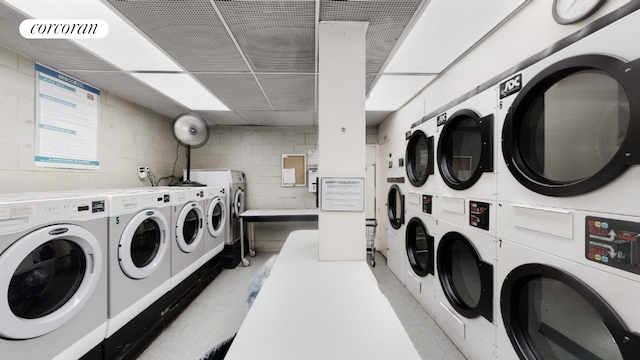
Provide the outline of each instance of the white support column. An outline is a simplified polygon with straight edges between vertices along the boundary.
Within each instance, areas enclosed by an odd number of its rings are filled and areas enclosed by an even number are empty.
[[[346,178],[365,178],[366,140],[365,98],[366,94],[366,33],[368,22],[320,22],[319,27],[318,137],[319,161],[319,173],[321,178],[333,177]],[[366,259],[365,222],[365,212],[349,212],[319,211],[319,261],[350,261]]]

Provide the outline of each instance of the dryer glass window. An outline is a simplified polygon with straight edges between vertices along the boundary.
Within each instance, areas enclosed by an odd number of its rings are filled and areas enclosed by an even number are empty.
[[[420,276],[425,276],[429,274],[433,274],[433,260],[434,254],[433,249],[433,237],[428,234],[427,230],[422,221],[417,218],[412,218],[407,225],[406,240],[406,249],[408,258],[411,266],[416,274]]]
[[[449,173],[454,179],[460,182],[464,182],[470,179],[478,167],[481,154],[482,154],[482,138],[481,131],[476,121],[467,116],[454,124],[445,148],[444,152]]]
[[[458,240],[454,240],[450,246],[450,250],[451,267],[448,272],[449,279],[448,279],[456,298],[469,308],[474,308],[478,306],[482,290],[481,279],[480,272],[474,254],[474,250],[467,245],[466,241]]]
[[[219,229],[222,224],[222,217],[223,211],[221,203],[217,203],[214,207],[213,211],[211,213],[211,223],[213,226],[215,230]]]
[[[623,88],[617,80],[604,72],[595,70],[586,70],[575,73],[560,80],[539,94],[529,103],[522,120],[518,137],[518,146],[522,160],[534,173],[553,182],[562,183],[574,182],[594,175],[610,162],[619,149],[627,133],[630,118],[629,100]]]
[[[406,171],[409,182],[414,186],[422,186],[426,181],[430,173],[432,173],[432,163],[433,161],[431,152],[433,151],[432,146],[430,143],[431,138],[427,138],[426,134],[421,131],[415,131],[411,136],[407,145],[405,157],[406,157]]]
[[[158,223],[151,219],[146,219],[138,226],[134,234],[131,245],[131,257],[133,262],[136,267],[141,268],[146,266],[153,261],[159,250],[161,243],[161,231]]]
[[[199,228],[200,220],[198,213],[194,210],[190,210],[187,215],[184,221],[183,232],[183,238],[186,244],[192,244],[197,237]]]
[[[581,360],[586,359],[623,359],[621,352],[613,336],[606,326],[602,318],[594,307],[586,301],[584,297],[561,281],[544,277],[536,277],[525,285],[515,299],[517,308],[516,313],[528,347],[541,359]]]
[[[10,282],[8,293],[8,300],[11,310],[16,316],[26,319],[36,319],[52,313],[64,305],[76,292],[82,283],[86,269],[86,260],[84,252],[78,244],[72,241],[63,239],[55,239],[41,245],[30,253],[19,265]]]
[[[394,229],[398,229],[401,227],[403,220],[402,196],[398,187],[396,186],[392,186],[389,191],[388,196],[388,217],[390,223]]]

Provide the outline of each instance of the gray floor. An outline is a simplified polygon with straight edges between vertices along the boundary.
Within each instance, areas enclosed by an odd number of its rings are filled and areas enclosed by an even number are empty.
[[[197,360],[211,348],[235,334],[239,328],[247,312],[246,298],[248,285],[260,266],[275,253],[260,253],[251,258],[251,266],[245,268],[239,266],[231,270],[224,270],[190,305],[141,355],[138,360]],[[414,344],[422,359],[449,359],[453,360],[464,359],[462,355],[408,291],[397,279],[388,268],[384,257],[378,253],[376,267],[372,269],[382,291],[387,297]]]

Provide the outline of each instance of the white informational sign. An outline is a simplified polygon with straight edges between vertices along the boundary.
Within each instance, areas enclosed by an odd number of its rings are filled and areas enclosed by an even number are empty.
[[[318,169],[316,168],[313,168],[309,169],[309,177],[308,175],[309,181],[309,192],[313,193],[317,192]]]
[[[282,170],[283,184],[288,185],[294,185],[296,182],[296,175],[295,168],[286,168]]]
[[[313,150],[308,150],[307,159],[307,165],[317,166],[319,163],[319,154],[317,149],[311,149]]]
[[[364,178],[321,178],[320,197],[320,206],[322,211],[333,211],[360,212],[364,211]]]
[[[98,135],[100,90],[40,64],[36,64],[36,127],[35,166],[63,168],[86,169],[99,169],[98,153]]]

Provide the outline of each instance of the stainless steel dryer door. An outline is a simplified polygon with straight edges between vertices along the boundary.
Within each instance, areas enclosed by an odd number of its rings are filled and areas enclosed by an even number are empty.
[[[27,234],[18,239],[0,255],[0,320],[0,337],[11,339],[27,339],[40,336],[55,330],[70,320],[81,310],[93,293],[99,281],[102,268],[102,253],[99,242],[91,232],[77,225],[60,224],[47,226]]]

